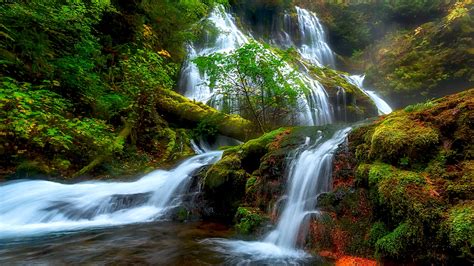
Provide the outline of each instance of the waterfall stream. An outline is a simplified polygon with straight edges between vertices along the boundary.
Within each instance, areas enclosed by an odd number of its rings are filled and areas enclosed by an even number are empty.
[[[297,155],[291,159],[285,202],[275,228],[260,241],[248,241],[221,239],[209,239],[202,241],[229,258],[230,263],[242,264],[251,263],[292,263],[296,260],[304,260],[308,258],[307,254],[298,248],[298,235],[304,235],[307,228],[309,215],[319,213],[315,208],[318,194],[329,191],[334,153],[340,144],[345,140],[350,128],[345,128],[337,131],[332,137],[328,138],[321,135],[318,139],[310,140],[299,148]],[[335,66],[335,57],[327,42],[324,29],[315,13],[296,7],[300,40],[296,41],[294,36],[284,30],[291,28],[291,20],[285,13],[283,30],[272,35],[277,37],[270,42],[284,47],[295,46],[302,58],[318,66]],[[312,91],[307,102],[307,112],[302,112],[300,121],[307,125],[314,125],[329,124],[333,122],[334,110],[327,100],[327,93],[319,82],[310,78],[306,73],[300,72],[305,78],[305,82],[318,89]],[[374,101],[380,114],[391,113],[391,107],[373,92],[365,90],[362,85],[364,76],[353,76],[344,76],[347,80],[358,88]],[[338,91],[338,100],[345,104],[345,90]],[[311,107],[314,102],[318,106]]]
[[[74,184],[64,184],[39,180],[6,182],[0,185],[0,238],[6,238],[24,235],[35,235],[58,231],[65,231],[153,221],[161,218],[180,203],[180,195],[185,192],[194,173],[202,167],[216,162],[221,158],[222,152],[214,151],[191,157],[170,171],[160,170],[154,171],[133,182],[113,182],[93,181]]]
[[[202,43],[192,43],[188,44],[188,57],[182,69],[179,87],[183,95],[193,100],[199,101],[210,105],[220,110],[225,105],[231,106],[230,110],[238,110],[238,103],[230,102],[224,103],[225,99],[217,92],[212,90],[207,84],[209,79],[205,74],[201,73],[197,67],[192,61],[196,57],[208,55],[214,53],[224,53],[233,51],[253,39],[251,36],[248,37],[236,26],[234,17],[219,4],[211,13],[208,20],[215,29],[206,35]],[[326,92],[320,82],[311,78],[306,73],[296,71],[298,78],[306,85],[309,90],[306,96],[300,99],[301,110],[298,115],[298,119],[297,124],[304,125],[323,125],[333,123],[333,111]],[[304,58],[313,58],[310,60],[318,65],[328,62],[334,62],[332,52],[327,46],[326,41],[319,41],[325,34],[315,16],[303,10],[299,9],[301,20],[301,25],[300,30],[302,35],[307,36],[301,43],[299,50]],[[290,73],[294,70],[289,64],[285,64],[280,71],[286,73]],[[305,17],[310,19],[308,23],[304,22]],[[269,56],[276,56],[269,51]]]
[[[379,115],[388,114],[392,112],[392,108],[381,98],[374,91],[368,90],[364,88],[363,84],[365,77],[365,75],[353,75],[349,76],[345,76],[346,80],[350,81],[349,82],[357,87],[369,97],[375,104],[378,110]]]
[[[199,154],[184,161],[176,167],[168,171],[156,170],[133,182],[115,182],[93,181],[74,184],[63,184],[49,181],[23,180],[0,184],[0,240],[18,236],[43,234],[52,232],[77,230],[154,221],[164,218],[168,212],[180,204],[182,195],[188,187],[193,174],[204,166],[215,163],[221,158],[222,152],[208,150],[216,148],[198,142],[191,143]],[[298,235],[305,231],[307,219],[318,212],[315,208],[318,195],[329,190],[333,157],[338,146],[345,140],[350,128],[344,128],[329,136],[321,131],[318,138],[310,139],[299,148],[290,162],[286,196],[280,216],[274,229],[259,241],[226,240],[219,238],[207,239],[201,242],[208,244],[220,253],[226,254],[230,257],[239,256],[245,258],[234,263],[264,262],[270,259],[305,259],[310,256],[298,248]],[[196,57],[218,52],[229,52],[252,40],[251,34],[242,32],[236,25],[235,20],[222,6],[217,6],[211,13],[208,20],[218,32],[208,34],[202,43],[189,43],[188,48],[188,57],[182,68],[179,86],[182,93],[188,98],[209,104],[219,109],[223,104],[220,97],[206,85],[208,77],[200,72],[192,60]],[[335,66],[335,57],[326,40],[326,33],[315,13],[296,6],[299,35],[298,41],[285,26],[279,35],[282,40],[273,42],[284,42],[288,45],[294,45],[302,58],[318,66]],[[334,123],[334,109],[330,103],[323,85],[302,70],[297,74],[310,90],[300,101],[302,108],[298,118],[301,125],[324,125]],[[346,76],[347,80],[359,88],[374,101],[381,114],[390,113],[392,108],[372,91],[365,90],[362,86],[364,76]],[[287,13],[284,18],[286,26],[292,21]],[[340,91],[341,97],[345,98],[345,91]],[[288,72],[292,68],[287,64]]]
[[[313,140],[307,139],[306,143],[299,148],[297,155],[291,161],[287,189],[286,202],[275,229],[270,232],[262,241],[248,241],[217,239],[209,239],[204,242],[214,246],[224,247],[224,250],[216,249],[236,261],[235,256],[241,257],[239,263],[247,261],[257,262],[256,263],[269,261],[285,263],[288,259],[292,260],[297,259],[305,259],[309,255],[297,249],[298,245],[297,241],[298,235],[305,235],[309,216],[318,213],[315,209],[318,195],[329,190],[331,186],[330,179],[332,172],[332,164],[335,151],[338,147],[346,138],[350,128],[346,128],[336,131],[332,137],[325,139],[320,131],[319,137]]]
[[[298,19],[298,25],[300,33],[301,43],[298,48],[300,55],[305,59],[318,66],[322,66],[327,65],[331,67],[335,67],[334,53],[330,48],[326,40],[326,34],[322,25],[316,15],[316,14],[300,7],[296,7]]]

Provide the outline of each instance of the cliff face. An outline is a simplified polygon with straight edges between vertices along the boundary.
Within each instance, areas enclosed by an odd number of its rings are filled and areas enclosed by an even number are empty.
[[[395,107],[401,107],[435,97],[440,97],[472,87],[474,79],[474,74],[471,67],[474,63],[474,54],[472,50],[472,40],[474,25],[472,17],[473,5],[471,1],[459,1],[449,9],[448,13],[442,18],[402,31],[398,31],[388,35],[367,51],[366,66],[368,83],[382,92],[391,99]]]

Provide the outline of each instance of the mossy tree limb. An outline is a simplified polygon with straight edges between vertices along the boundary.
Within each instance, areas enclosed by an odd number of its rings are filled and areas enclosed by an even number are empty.
[[[174,91],[162,89],[160,92],[160,96],[157,100],[157,109],[164,114],[183,124],[196,124],[205,119],[214,122],[220,134],[240,140],[246,140],[253,136],[254,132],[253,124],[249,121],[237,115],[228,115],[221,113],[215,109],[201,103],[190,100]]]

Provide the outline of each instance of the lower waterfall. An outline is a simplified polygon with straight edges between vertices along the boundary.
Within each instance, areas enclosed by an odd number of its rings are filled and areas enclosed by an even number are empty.
[[[299,234],[306,231],[307,223],[309,215],[318,213],[316,208],[317,198],[320,194],[330,190],[331,184],[332,164],[335,152],[339,146],[346,138],[351,128],[344,128],[335,132],[333,136],[325,140],[322,134],[315,140],[307,140],[305,144],[299,148],[297,156],[291,161],[287,187],[287,198],[275,229],[260,241],[253,242],[249,241],[217,239],[210,239],[203,241],[214,246],[218,251],[231,257],[242,257],[244,261],[246,260],[254,262],[283,259],[303,259],[309,256],[304,252],[298,249],[297,239]]]

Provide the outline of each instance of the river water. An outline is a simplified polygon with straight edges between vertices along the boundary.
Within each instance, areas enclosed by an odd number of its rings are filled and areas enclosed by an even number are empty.
[[[246,256],[234,256],[221,252],[216,252],[215,247],[207,243],[205,239],[214,238],[232,238],[234,233],[232,229],[219,223],[203,222],[182,222],[156,222],[104,228],[71,232],[61,232],[38,237],[18,238],[0,240],[0,265],[64,265],[68,264],[77,265],[81,264],[96,265],[234,265],[238,264],[259,265],[297,264],[320,265],[328,263],[317,257],[312,257],[296,260],[288,258],[286,261],[273,259],[269,259],[251,262]]]

